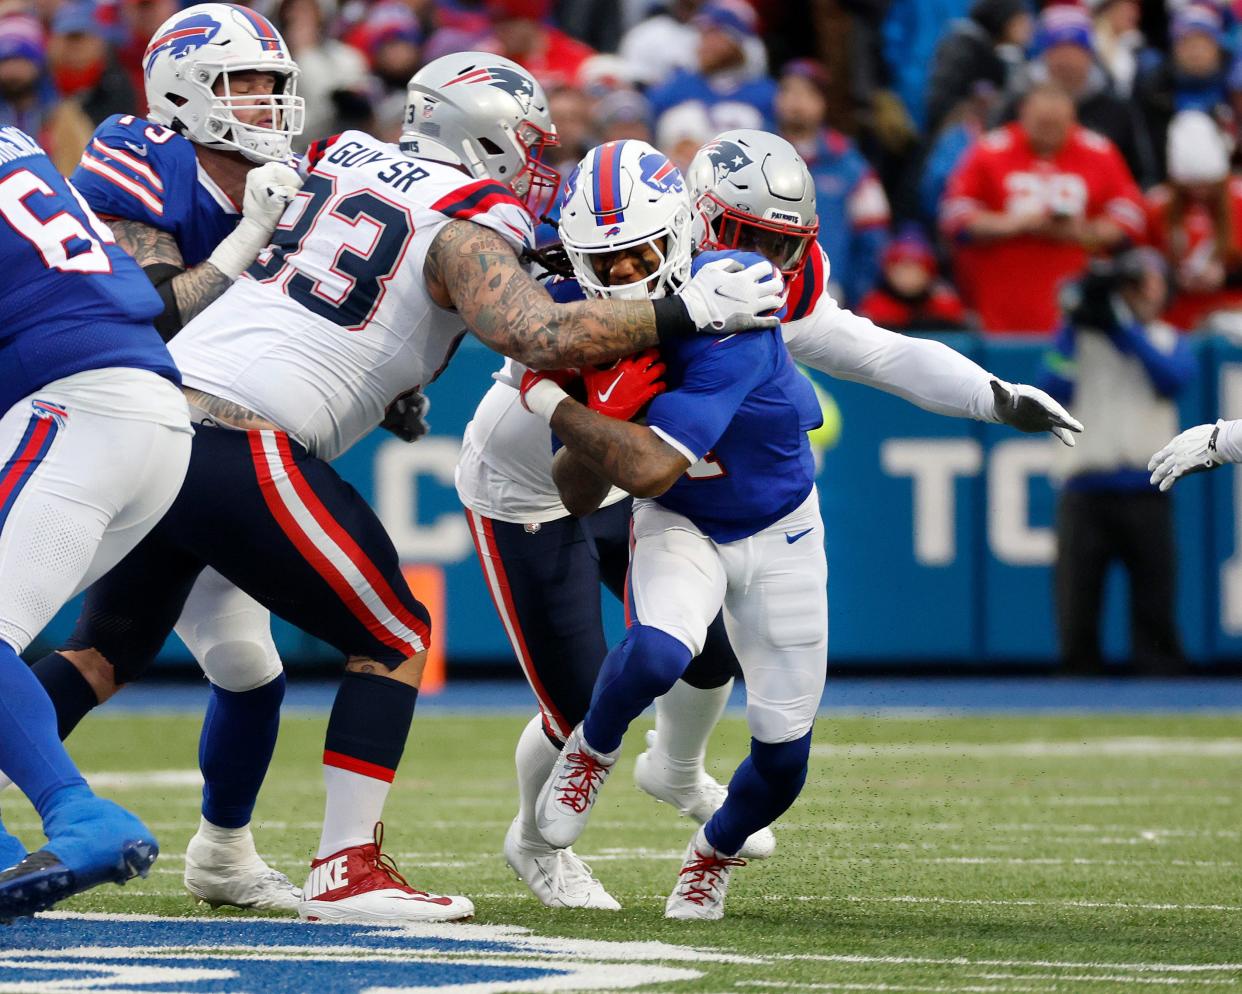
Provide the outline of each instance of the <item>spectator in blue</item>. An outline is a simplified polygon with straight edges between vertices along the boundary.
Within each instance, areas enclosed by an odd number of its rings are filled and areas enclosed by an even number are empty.
[[[830,258],[833,296],[847,306],[853,306],[878,283],[890,216],[889,203],[875,173],[849,137],[826,126],[827,98],[827,75],[820,64],[810,60],[794,60],[783,68],[776,100],[778,132],[793,144],[806,163],[816,184],[817,209],[820,220],[819,241]]]
[[[1184,7],[1173,16],[1171,23],[1171,49],[1168,57],[1141,71],[1135,83],[1134,96],[1142,110],[1162,177],[1166,174],[1165,155],[1169,122],[1179,110],[1200,110],[1224,124],[1231,122],[1230,96],[1242,83],[1237,74],[1230,75],[1231,54],[1225,44],[1224,26],[1220,12],[1213,7],[1196,3]]]
[[[711,0],[693,19],[699,33],[698,70],[676,69],[666,82],[651,89],[647,95],[656,116],[679,104],[694,100],[707,107],[714,126],[720,131],[741,128],[771,129],[776,85],[769,76],[753,71],[746,57],[747,41],[757,36],[757,20],[754,10],[743,0]]]
[[[892,86],[901,98],[914,123],[922,133],[927,128],[926,99],[928,77],[933,55],[948,25],[954,20],[965,17],[974,0],[892,0],[882,26],[882,44],[884,59],[892,81]]]
[[[0,18],[0,125],[15,125],[47,146],[46,126],[60,99],[46,68],[46,38],[41,24],[33,17],[23,14],[11,14]]]

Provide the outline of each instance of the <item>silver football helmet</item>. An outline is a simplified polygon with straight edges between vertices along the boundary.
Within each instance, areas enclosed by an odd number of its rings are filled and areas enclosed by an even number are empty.
[[[559,144],[545,93],[533,76],[518,64],[500,56],[483,52],[466,52],[440,57],[419,70],[408,83],[401,148],[411,155],[463,165],[475,178],[490,178],[510,188],[538,219],[551,207],[561,176],[542,160],[547,149]]]
[[[740,249],[758,251],[780,269],[788,281],[799,273],[818,232],[815,186],[805,162],[789,142],[773,133],[750,129],[727,131],[698,150],[686,173],[691,195],[706,224],[704,246],[717,249]]]

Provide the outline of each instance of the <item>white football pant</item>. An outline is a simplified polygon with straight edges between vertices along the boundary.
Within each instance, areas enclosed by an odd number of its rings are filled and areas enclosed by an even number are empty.
[[[659,629],[682,642],[694,656],[702,650],[707,628],[723,605],[726,629],[745,676],[748,723],[753,737],[766,744],[797,740],[810,729],[822,696],[827,666],[827,568],[818,493],[813,489],[806,501],[789,515],[751,537],[720,545],[704,535],[686,518],[650,500],[635,501],[630,573],[632,617],[639,623]]]

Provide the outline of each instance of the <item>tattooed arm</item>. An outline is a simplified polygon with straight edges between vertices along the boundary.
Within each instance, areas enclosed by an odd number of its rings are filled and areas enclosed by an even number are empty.
[[[646,426],[618,420],[596,413],[571,398],[565,398],[555,409],[550,422],[552,429],[584,467],[636,497],[656,497],[668,490],[691,465],[685,456]]]
[[[567,304],[555,303],[543,287],[526,272],[510,244],[496,232],[470,221],[452,221],[439,232],[429,251],[424,271],[431,296],[443,306],[453,306],[461,315],[467,327],[491,348],[536,369],[557,369],[602,363],[658,344],[655,306],[649,301],[594,300]]]
[[[146,273],[164,301],[165,310],[154,322],[165,341],[174,336],[182,326],[202,311],[234,282],[209,262],[205,261],[187,270],[173,235],[142,222],[112,217],[105,217],[120,247],[133,256]]]

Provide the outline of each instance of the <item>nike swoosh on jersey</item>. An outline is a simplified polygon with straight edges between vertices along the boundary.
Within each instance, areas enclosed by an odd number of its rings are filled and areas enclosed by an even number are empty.
[[[622,379],[624,374],[619,374],[609,386],[606,391],[602,390],[597,391],[598,400],[602,403],[607,403],[615,388]]]
[[[148,148],[146,144],[135,144],[125,139],[124,143],[128,148],[137,154],[146,157]]]
[[[813,527],[793,534],[785,533],[785,537],[788,544],[792,544],[794,543],[814,530]]]

